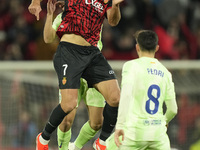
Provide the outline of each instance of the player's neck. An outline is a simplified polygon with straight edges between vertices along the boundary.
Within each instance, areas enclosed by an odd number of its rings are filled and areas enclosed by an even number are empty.
[[[139,56],[141,59],[141,57],[145,57],[154,58],[155,57],[155,53],[151,53],[141,52]]]

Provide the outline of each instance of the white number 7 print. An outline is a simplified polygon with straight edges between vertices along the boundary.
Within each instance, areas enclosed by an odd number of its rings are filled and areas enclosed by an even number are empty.
[[[64,77],[66,74],[66,70],[68,66],[67,64],[63,64],[62,68],[63,66],[64,68],[63,73]]]

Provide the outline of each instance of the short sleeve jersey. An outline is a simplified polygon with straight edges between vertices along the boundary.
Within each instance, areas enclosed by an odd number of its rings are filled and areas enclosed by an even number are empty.
[[[123,67],[122,76],[122,84],[121,82],[122,89],[124,84],[132,84],[133,88],[132,94],[132,100],[130,100],[129,108],[127,111],[127,116],[126,120],[124,124],[124,128],[126,131],[128,138],[129,138],[135,141],[159,141],[166,133],[166,126],[165,128],[166,123],[165,118],[163,114],[163,102],[175,99],[175,94],[174,85],[171,74],[157,59],[153,58],[146,57],[142,57],[137,59],[126,62]]]
[[[101,27],[106,16],[106,13],[108,9],[112,7],[112,0],[65,0],[65,11],[63,12],[62,19],[63,19],[61,23],[58,28],[57,33],[58,37],[61,38],[65,32],[71,32],[75,34],[80,35],[93,46],[97,46],[100,36],[99,34],[101,30]]]

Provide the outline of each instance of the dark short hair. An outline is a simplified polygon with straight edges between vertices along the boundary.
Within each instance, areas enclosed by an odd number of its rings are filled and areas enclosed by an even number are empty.
[[[158,44],[158,38],[157,34],[153,31],[149,30],[140,30],[136,32],[134,36],[136,40],[136,41],[139,45],[141,50],[144,51],[155,51],[156,47]]]

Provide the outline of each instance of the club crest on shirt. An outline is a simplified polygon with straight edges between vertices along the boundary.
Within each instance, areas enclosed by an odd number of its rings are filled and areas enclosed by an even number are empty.
[[[65,85],[67,81],[65,76],[64,78],[63,76],[62,84]]]

